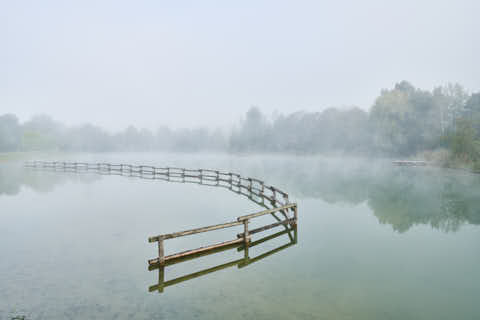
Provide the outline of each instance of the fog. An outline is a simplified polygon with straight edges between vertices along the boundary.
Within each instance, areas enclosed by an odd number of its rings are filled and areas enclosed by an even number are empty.
[[[0,266],[0,319],[369,319],[477,319],[479,314],[480,174],[480,0],[253,1],[91,1],[0,1]]]
[[[184,155],[173,155],[177,160],[177,164],[208,166],[215,164],[218,168],[236,170],[283,186],[300,201],[304,202],[308,199],[319,199],[330,204],[355,208],[365,203],[371,210],[380,223],[390,225],[395,232],[404,233],[416,225],[426,224],[445,232],[456,232],[463,225],[480,225],[480,201],[477,196],[480,179],[479,175],[461,174],[453,170],[443,171],[437,168],[419,169],[393,168],[388,162],[382,161],[373,162],[358,158],[350,157],[346,159],[330,157],[253,156],[246,159],[216,155],[192,159]],[[78,170],[31,168],[27,169],[17,164],[0,167],[0,197],[17,195],[27,188],[42,193],[50,192],[56,188],[60,188],[70,181],[89,184],[97,182],[107,175],[123,175],[118,173]],[[138,153],[125,156],[121,154],[108,154],[107,157],[127,159],[133,156],[139,160]],[[134,176],[126,172],[124,176],[130,179],[141,179],[152,180],[151,176]],[[159,175],[155,179],[173,182],[182,182],[182,179],[167,179]],[[226,188],[213,184],[205,184],[204,187]],[[258,204],[253,197],[244,194],[246,198]],[[223,168],[228,162],[232,168]],[[227,189],[231,192],[238,193],[231,189]]]
[[[15,113],[22,123],[41,112],[70,127],[90,123],[111,132],[121,131],[130,125],[155,131],[161,126],[168,126],[174,129],[200,127],[231,128],[251,106],[258,106],[269,118],[273,113],[291,114],[297,111],[320,112],[330,107],[355,106],[368,111],[382,88],[390,88],[404,79],[425,90],[450,82],[462,84],[470,93],[480,90],[479,41],[480,23],[477,18],[480,7],[479,1],[390,1],[325,1],[246,1],[231,3],[212,1],[173,3],[162,2],[88,1],[76,2],[50,1],[3,1],[0,5],[0,44],[0,114]]]
[[[443,166],[469,165],[477,171],[480,167],[480,93],[469,93],[460,84],[449,84],[430,91],[415,87],[407,81],[396,83],[393,88],[382,90],[371,109],[366,111],[357,107],[341,108],[329,108],[319,112],[304,111],[287,114],[277,113],[269,117],[260,107],[252,107],[238,119],[236,125],[224,129],[211,127],[194,127],[187,129],[177,129],[163,125],[153,130],[131,126],[115,132],[110,132],[104,128],[88,123],[69,127],[47,115],[37,115],[22,123],[15,114],[0,115],[0,152],[23,151],[69,151],[80,152],[147,151],[220,152],[248,154],[253,153],[274,153],[393,157],[419,157]]]

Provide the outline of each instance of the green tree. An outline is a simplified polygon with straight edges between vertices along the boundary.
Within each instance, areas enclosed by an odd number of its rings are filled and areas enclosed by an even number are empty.
[[[476,130],[477,136],[477,138],[480,133],[480,93],[476,93],[471,95],[469,99],[466,101],[465,106],[462,113],[463,117],[471,120],[472,121],[472,125]]]
[[[479,159],[480,151],[480,143],[477,139],[477,132],[474,127],[472,121],[469,119],[459,118],[457,121],[456,128],[455,132],[451,135],[449,143],[450,143],[451,150],[454,156],[461,159],[465,161],[476,161]]]
[[[390,90],[382,90],[381,94],[376,100],[374,105],[371,110],[370,117],[371,126],[373,130],[373,141],[374,145],[379,151],[389,154],[405,155],[414,154],[425,149],[434,148],[439,139],[441,130],[439,121],[436,121],[435,114],[435,106],[432,94],[428,91],[424,91],[414,88],[409,82],[403,81],[395,85],[394,89]]]

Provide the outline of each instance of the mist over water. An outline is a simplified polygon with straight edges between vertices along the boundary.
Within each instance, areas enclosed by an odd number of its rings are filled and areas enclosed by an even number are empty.
[[[0,320],[105,319],[253,319],[480,320],[480,63],[480,0],[247,1],[90,1],[0,1]]]
[[[222,188],[90,173],[75,173],[24,168],[21,161],[0,164],[0,204],[2,208],[1,249],[5,257],[0,264],[2,289],[0,317],[23,313],[33,319],[138,318],[181,319],[188,318],[213,319],[253,317],[264,319],[358,318],[427,319],[474,318],[479,311],[475,298],[480,290],[477,268],[479,262],[480,216],[477,194],[480,190],[480,176],[433,168],[393,168],[389,162],[317,157],[239,156],[135,153],[123,154],[78,154],[56,159],[95,162],[127,163],[164,166],[174,163],[182,167],[230,170],[260,179],[286,190],[299,207],[298,236],[297,244],[244,268],[230,268],[165,288],[162,294],[147,292],[158,280],[158,273],[146,269],[146,261],[156,255],[156,247],[146,242],[148,236],[229,221],[240,215],[258,211],[258,205]],[[243,254],[233,250],[168,267],[165,272],[167,280],[241,258]],[[232,230],[166,242],[167,254],[231,238]],[[289,238],[285,235],[250,250],[252,257],[289,243]]]
[[[239,170],[261,179],[267,179],[282,186],[296,197],[320,199],[326,203],[353,206],[365,203],[370,208],[381,223],[390,224],[397,232],[404,232],[414,225],[423,224],[445,231],[456,231],[463,224],[480,224],[480,203],[477,196],[480,184],[480,176],[453,170],[444,170],[440,168],[412,168],[392,167],[389,161],[380,160],[375,162],[362,158],[305,157],[252,156],[247,158],[234,156],[218,155],[193,155],[171,154],[165,156],[171,162],[190,165],[194,168],[202,166],[211,167],[211,163],[221,165],[228,163],[226,170]],[[19,163],[13,164],[2,165],[1,172],[0,194],[13,195],[20,193],[21,189],[27,187],[39,192],[48,192],[72,180],[91,183],[103,177],[92,173],[80,174],[60,174],[63,170],[42,170],[26,169]],[[139,164],[156,165],[147,154],[106,154],[101,156],[91,155],[85,159],[131,159]]]

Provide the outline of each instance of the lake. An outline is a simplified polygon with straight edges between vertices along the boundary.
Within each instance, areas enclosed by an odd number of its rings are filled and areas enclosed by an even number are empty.
[[[48,160],[102,162],[217,169],[226,170],[261,179],[289,193],[290,199],[298,204],[298,228],[295,243],[287,232],[249,249],[249,257],[255,262],[244,266],[236,264],[165,287],[162,293],[148,290],[159,282],[159,270],[148,270],[147,260],[158,256],[157,247],[146,240],[152,236],[231,221],[242,215],[262,210],[257,204],[225,188],[92,173],[79,173],[23,168],[23,161],[8,160],[0,164],[0,320],[24,315],[26,319],[434,319],[480,319],[480,176],[457,171],[425,167],[393,167],[389,161],[291,156],[236,156],[208,154],[179,154],[123,153],[119,154],[73,154],[41,157]],[[242,259],[245,253],[235,248],[166,267],[164,276],[167,281]],[[166,254],[233,239],[240,227],[165,241]],[[278,228],[253,237],[253,241],[283,230]],[[274,223],[273,218],[265,216],[261,223]]]

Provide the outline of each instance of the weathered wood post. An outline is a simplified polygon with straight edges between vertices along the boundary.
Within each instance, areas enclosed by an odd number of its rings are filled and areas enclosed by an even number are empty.
[[[159,268],[159,272],[158,289],[158,293],[162,293],[164,290],[165,272],[165,268],[164,266],[160,266]]]
[[[297,226],[297,222],[298,216],[297,206],[296,205],[292,208],[294,212],[294,225],[292,226],[296,227]]]
[[[249,247],[247,243],[244,247],[244,264],[246,265],[248,264],[249,256]]]
[[[243,222],[244,226],[244,240],[245,248],[247,248],[249,240],[249,234],[248,227],[249,219],[245,219]]]
[[[164,240],[163,236],[159,236],[158,241],[158,248],[159,262],[160,266],[164,266],[165,261],[164,250]]]

